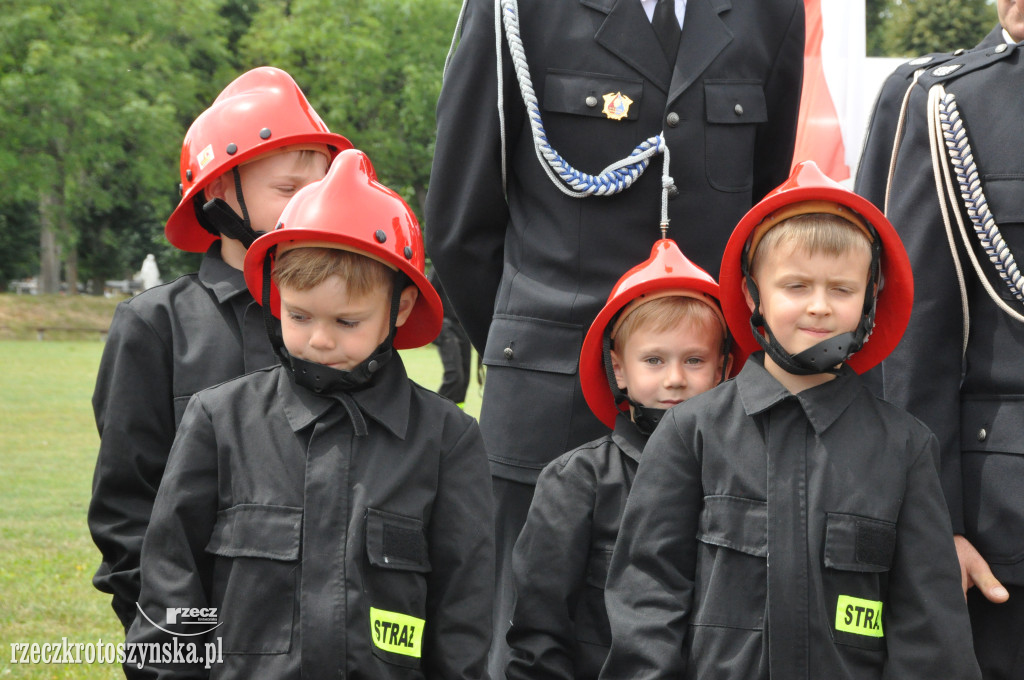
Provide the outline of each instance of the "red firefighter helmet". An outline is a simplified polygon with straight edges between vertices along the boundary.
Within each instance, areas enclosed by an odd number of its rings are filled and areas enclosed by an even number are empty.
[[[584,396],[593,413],[609,427],[613,427],[618,412],[629,413],[628,402],[617,403],[612,392],[604,357],[604,339],[610,325],[616,323],[622,310],[633,303],[639,303],[665,296],[685,296],[697,299],[708,304],[720,318],[725,332],[725,320],[720,310],[719,299],[719,287],[712,276],[686,258],[672,239],[660,239],[654,245],[649,259],[626,272],[614,286],[605,305],[594,320],[585,338],[581,351],[579,373]],[[733,363],[730,374],[734,375],[743,363],[743,357],[733,348]]]
[[[858,226],[871,225],[881,244],[881,276],[875,311],[874,328],[860,350],[848,358],[847,362],[857,373],[863,373],[881,362],[898,344],[908,324],[913,300],[913,278],[908,256],[893,226],[871,202],[845,188],[824,174],[812,160],[797,163],[789,178],[748,211],[735,228],[725,249],[720,274],[722,308],[735,341],[746,354],[762,349],[750,328],[751,311],[747,306],[742,287],[745,276],[742,258],[752,256],[758,242],[765,232],[780,221],[799,214],[820,213],[836,214]]]
[[[166,223],[165,234],[171,244],[185,251],[204,252],[217,237],[201,226],[195,215],[193,200],[214,178],[269,151],[292,145],[326,145],[332,158],[341,150],[353,147],[345,137],[330,132],[291,76],[283,70],[272,67],[259,67],[240,75],[223,90],[211,106],[194,121],[185,136],[180,161],[182,199]]]
[[[351,149],[339,153],[324,178],[301,189],[288,203],[275,230],[258,238],[247,251],[244,266],[245,281],[253,297],[262,302],[264,285],[270,285],[270,309],[274,316],[280,317],[280,298],[276,283],[264,281],[264,258],[276,256],[270,250],[279,245],[340,248],[366,255],[406,274],[420,292],[407,321],[396,332],[393,344],[397,350],[427,345],[439,334],[443,319],[443,309],[439,296],[425,276],[425,258],[421,232],[413,212],[398,194],[378,182],[370,160],[362,151]]]

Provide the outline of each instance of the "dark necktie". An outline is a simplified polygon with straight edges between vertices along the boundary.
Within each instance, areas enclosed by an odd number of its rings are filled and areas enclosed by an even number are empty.
[[[681,35],[681,30],[675,12],[675,0],[658,0],[652,19],[652,26],[669,63],[674,65]]]

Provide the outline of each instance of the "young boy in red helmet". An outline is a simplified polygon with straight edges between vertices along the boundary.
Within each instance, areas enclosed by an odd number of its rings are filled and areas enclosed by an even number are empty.
[[[139,589],[139,557],[145,530],[175,432],[189,398],[194,392],[275,362],[258,307],[246,289],[241,270],[247,247],[259,233],[272,229],[289,198],[304,185],[323,177],[331,159],[339,150],[352,147],[346,138],[329,131],[289,74],[275,68],[261,66],[236,78],[194,122],[185,137],[181,157],[182,199],[166,223],[166,236],[173,245],[185,251],[205,252],[199,271],[145,292],[120,305],[114,315],[95,386],[92,405],[101,439],[88,518],[90,530],[103,559],[92,581],[99,590],[113,595],[112,606],[126,630],[135,616]]]
[[[325,178],[301,191],[287,206],[276,229],[255,242],[245,258],[245,275],[250,291],[261,301],[280,363],[195,394],[186,411],[157,497],[143,552],[140,612],[128,634],[129,642],[165,642],[196,627],[164,619],[168,608],[216,608],[218,619],[201,641],[217,645],[224,658],[210,670],[193,664],[188,677],[247,678],[475,678],[484,676],[493,588],[493,513],[486,456],[476,421],[449,401],[410,381],[396,350],[429,344],[443,323],[440,299],[425,277],[422,239],[413,213],[397,194],[378,183],[367,156],[349,149],[338,155]],[[128,676],[178,677],[171,666],[153,665],[141,670],[126,663]]]
[[[509,679],[545,678],[596,679],[610,644],[604,601],[605,579],[621,516],[646,439],[667,409],[716,385],[730,373],[733,363],[725,320],[719,306],[719,287],[712,277],[688,260],[673,241],[664,238],[655,244],[648,260],[630,270],[619,280],[585,337],[580,360],[580,375],[584,396],[595,415],[615,431],[559,457],[542,470],[528,516],[512,555],[516,599],[508,640],[512,656],[506,674]]]
[[[798,164],[789,180],[769,194],[740,221],[725,250],[721,274],[722,306],[736,342],[752,354],[734,380],[669,412],[647,444],[624,515],[609,574],[607,600],[613,643],[601,678],[785,679],[978,678],[949,519],[937,477],[935,438],[918,420],[873,396],[858,377],[892,351],[907,324],[912,298],[912,278],[906,254],[892,227],[872,204],[827,178],[812,162]]]

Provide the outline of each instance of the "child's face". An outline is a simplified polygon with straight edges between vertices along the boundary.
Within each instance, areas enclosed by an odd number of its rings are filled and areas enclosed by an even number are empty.
[[[619,389],[626,390],[631,399],[648,408],[667,409],[715,386],[720,380],[724,358],[721,351],[722,333],[720,329],[709,324],[695,323],[683,319],[665,331],[656,331],[644,325],[633,331],[621,348],[611,351],[612,364]]]
[[[301,188],[324,177],[328,167],[328,158],[320,153],[304,156],[300,150],[274,153],[241,165],[239,169],[244,199],[253,230],[268,232],[274,229],[288,201]],[[208,197],[219,197],[226,201],[241,218],[242,212],[234,187],[233,173],[229,172],[215,179],[206,191]]]
[[[341,370],[350,370],[369,357],[389,333],[390,300],[386,287],[378,286],[366,295],[354,297],[349,295],[346,283],[340,276],[333,275],[312,289],[302,291],[286,286],[280,286],[282,333],[285,347],[292,356]],[[402,291],[396,327],[404,324],[418,295],[417,288],[410,286]]]
[[[850,249],[836,257],[821,253],[810,255],[796,245],[783,244],[766,254],[754,273],[760,297],[762,313],[766,323],[788,354],[795,355],[831,337],[855,330],[861,321],[871,257],[867,247]],[[748,306],[753,310],[754,304],[744,284]]]

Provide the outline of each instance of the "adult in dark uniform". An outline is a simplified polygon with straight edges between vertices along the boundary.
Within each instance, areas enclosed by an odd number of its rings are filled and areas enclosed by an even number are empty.
[[[1024,293],[1013,261],[1024,257],[1024,174],[1020,160],[1024,111],[1024,54],[1018,46],[1003,43],[970,51],[922,73],[910,96],[904,134],[894,169],[888,215],[905,242],[915,273],[915,307],[904,341],[882,366],[884,397],[920,417],[936,434],[940,444],[941,476],[953,523],[973,627],[975,648],[985,679],[1024,678],[1024,426],[1024,373],[1020,359],[1024,343]],[[1024,35],[1024,0],[999,0],[998,11],[1008,41]]]
[[[499,575],[492,676],[500,678],[506,659],[504,639],[511,612],[511,549],[525,518],[538,472],[558,455],[608,432],[586,407],[577,376],[578,358],[585,333],[617,279],[634,263],[645,259],[659,235],[662,155],[626,190],[611,196],[570,197],[557,187],[540,161],[505,34],[501,42],[500,88],[496,65],[495,0],[467,0],[460,42],[447,71],[437,108],[438,134],[426,209],[426,246],[460,320],[489,368],[480,418],[495,486]],[[657,12],[654,0],[521,0],[515,13],[547,143],[577,170],[594,174],[629,155],[640,144],[663,131],[676,193],[667,203],[672,237],[689,258],[714,276],[731,229],[754,202],[789,176],[803,68],[804,18],[802,1],[677,0],[678,49],[664,48],[651,22]]]

